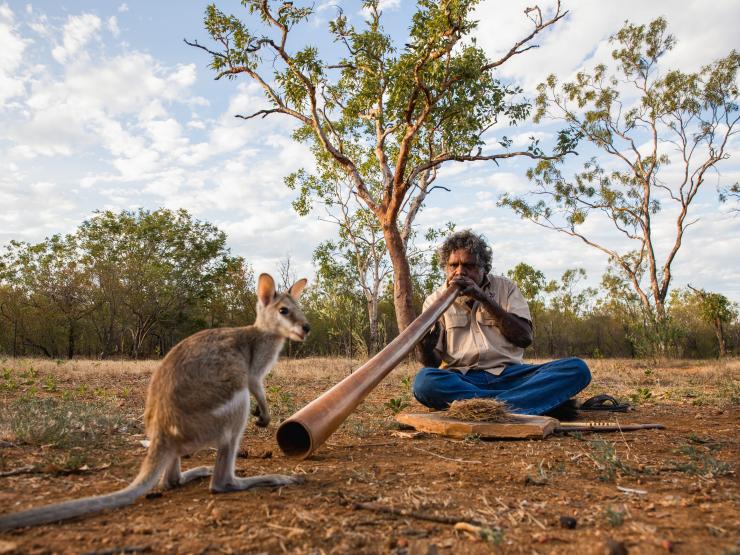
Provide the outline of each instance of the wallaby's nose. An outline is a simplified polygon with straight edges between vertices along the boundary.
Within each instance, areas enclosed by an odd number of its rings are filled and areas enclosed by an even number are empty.
[[[303,330],[307,335],[310,331],[310,325],[308,324],[304,324],[302,327]]]

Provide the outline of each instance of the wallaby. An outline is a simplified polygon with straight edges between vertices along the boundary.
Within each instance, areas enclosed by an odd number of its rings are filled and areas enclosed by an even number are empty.
[[[1,516],[0,531],[70,519],[128,505],[154,488],[158,481],[163,488],[171,488],[211,474],[210,489],[213,493],[236,491],[262,486],[271,487],[302,483],[300,476],[264,475],[245,478],[236,477],[234,471],[236,455],[249,414],[250,392],[257,401],[257,425],[264,427],[269,424],[270,416],[262,380],[274,365],[286,338],[303,342],[311,328],[296,302],[308,280],[302,279],[293,284],[287,293],[276,294],[273,277],[262,273],[257,282],[257,316],[254,325],[237,328],[220,328],[201,331],[178,343],[166,356],[153,374],[149,384],[144,416],[147,434],[150,439],[148,451],[137,476],[127,488],[107,494],[69,501]],[[217,448],[215,467],[199,467],[181,473],[180,457],[210,445]]]

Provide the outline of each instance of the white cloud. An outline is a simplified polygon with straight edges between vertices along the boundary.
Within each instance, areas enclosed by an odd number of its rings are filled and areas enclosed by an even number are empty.
[[[118,37],[120,34],[120,28],[119,28],[116,16],[110,16],[107,21],[107,27],[114,37]]]
[[[117,9],[119,13],[124,13],[129,11],[129,6],[126,4],[128,3],[123,3],[117,7],[119,8]]]
[[[386,14],[391,12],[396,11],[401,7],[401,0],[379,0],[378,5],[379,11]],[[359,13],[367,17],[369,16],[371,12],[368,8],[363,7]]]
[[[385,10],[390,11],[396,10],[400,8],[401,0],[379,0],[379,9],[384,12]]]
[[[14,22],[14,13],[7,4],[2,4],[0,7],[0,19],[5,20],[5,22],[12,23]]]
[[[64,32],[62,45],[55,47],[52,51],[52,56],[60,63],[65,63],[71,58],[75,58],[80,52],[92,39],[96,37],[101,25],[101,21],[98,16],[91,14],[84,14],[77,16],[69,16],[67,22],[64,26]],[[87,54],[82,57],[87,58]]]
[[[21,37],[14,21],[14,14],[7,4],[2,4],[0,8],[0,112],[7,100],[23,94],[24,90],[23,78],[18,73],[21,68],[25,50],[31,43],[30,39],[25,39]]]
[[[736,23],[740,18],[740,4],[732,0],[720,0],[712,4],[711,11],[722,16],[711,18],[712,24],[697,25],[697,20],[707,21],[706,5],[699,3],[689,5],[668,0],[645,2],[641,0],[623,0],[619,2],[594,2],[590,0],[571,0],[563,5],[569,12],[568,16],[534,39],[540,47],[512,58],[497,70],[501,76],[514,79],[530,91],[551,72],[566,80],[581,66],[611,61],[612,46],[607,40],[628,20],[636,24],[646,24],[660,16],[666,17],[670,32],[678,38],[678,44],[665,58],[666,67],[680,67],[685,71],[693,71],[712,60],[725,55],[736,45]],[[476,35],[480,46],[493,58],[501,56],[517,41],[532,31],[532,24],[524,14],[524,9],[532,3],[527,0],[512,0],[505,2],[484,0],[476,10],[475,16],[480,22]],[[545,18],[553,10],[555,3],[550,1],[543,5]]]

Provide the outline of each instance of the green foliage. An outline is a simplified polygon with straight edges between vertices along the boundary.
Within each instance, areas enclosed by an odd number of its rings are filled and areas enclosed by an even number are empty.
[[[598,480],[605,482],[613,482],[618,475],[635,475],[637,471],[620,459],[613,444],[603,440],[590,441],[592,451],[590,456],[596,465],[599,471]]]
[[[607,506],[604,511],[604,517],[609,526],[614,527],[618,527],[622,525],[624,521],[625,512],[616,509],[611,506]]]
[[[273,385],[267,387],[267,394],[268,404],[272,413],[279,420],[283,420],[296,412],[296,403],[293,394],[283,389],[279,386]]]
[[[638,387],[634,393],[630,394],[630,398],[632,403],[636,405],[645,403],[652,399],[652,393],[649,388],[645,387]]]
[[[410,405],[407,398],[404,394],[404,396],[389,399],[384,405],[387,408],[394,414],[397,414]]]
[[[678,453],[688,457],[688,461],[677,463],[674,468],[679,471],[707,478],[713,478],[733,474],[733,468],[731,464],[714,458],[711,454],[711,445],[709,449],[701,449],[694,445],[686,444],[678,448]]]
[[[225,234],[211,224],[198,221],[185,211],[154,210],[99,212],[82,224],[75,233],[64,236],[56,235],[36,245],[11,241],[1,258],[3,266],[0,282],[1,317],[10,325],[12,335],[1,339],[13,339],[9,352],[40,352],[50,357],[62,355],[71,358],[77,354],[109,356],[115,354],[137,356],[164,352],[179,339],[205,326],[226,323],[245,323],[253,318],[254,276],[242,259],[231,257],[225,245]]]
[[[545,277],[542,272],[523,262],[521,262],[507,272],[507,276],[515,282],[522,293],[525,299],[531,302],[536,301],[544,290],[546,285],[545,281]]]

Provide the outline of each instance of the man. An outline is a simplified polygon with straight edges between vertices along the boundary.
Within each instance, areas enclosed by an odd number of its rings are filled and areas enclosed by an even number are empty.
[[[475,398],[494,398],[506,402],[513,412],[525,414],[543,414],[567,408],[570,398],[589,385],[591,374],[585,362],[576,358],[558,360],[538,365],[522,364],[523,350],[532,343],[532,324],[528,306],[513,280],[491,274],[492,251],[482,238],[468,229],[453,234],[444,241],[438,252],[446,274],[447,285],[432,293],[425,301],[424,309],[441,295],[450,283],[460,288],[460,295],[420,344],[420,358],[425,367],[417,373],[413,386],[414,397],[423,405],[436,409],[446,409],[453,400]]]

